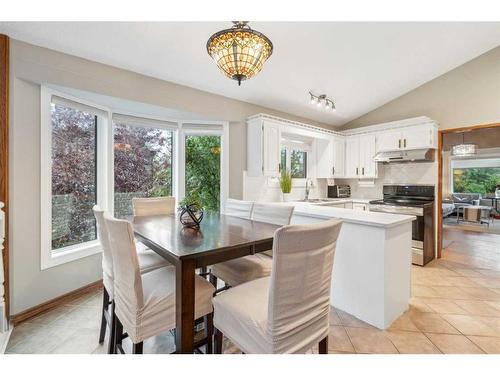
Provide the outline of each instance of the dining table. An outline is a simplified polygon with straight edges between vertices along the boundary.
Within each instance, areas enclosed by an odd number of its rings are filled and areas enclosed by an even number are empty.
[[[176,353],[193,353],[194,349],[195,279],[196,270],[204,267],[272,249],[274,232],[281,226],[213,212],[205,212],[203,219],[198,229],[186,227],[181,224],[178,214],[135,217],[132,222],[136,238],[176,267],[176,285],[175,289],[176,305]]]

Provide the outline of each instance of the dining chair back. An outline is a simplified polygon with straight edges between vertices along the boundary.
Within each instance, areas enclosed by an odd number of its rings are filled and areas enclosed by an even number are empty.
[[[133,212],[134,216],[166,215],[173,214],[175,211],[175,197],[167,196],[169,197],[136,198],[132,198]]]
[[[251,219],[252,209],[255,202],[232,199],[227,199],[225,206],[225,214],[228,215],[242,218],[247,219]]]
[[[143,305],[143,296],[142,281],[138,257],[134,239],[134,233],[131,223],[125,220],[116,219],[107,213],[104,213],[104,220],[108,231],[110,248],[113,260],[115,295],[115,301],[125,315],[135,316],[139,312]]]
[[[275,231],[273,247],[273,262],[270,280],[268,314],[267,329],[272,338],[273,352],[294,352],[302,350],[301,345],[308,346],[323,339],[328,335],[329,327],[330,294],[332,271],[336,244],[342,223],[339,219],[334,219],[315,224],[286,226]],[[299,338],[304,337],[303,343]]]
[[[269,223],[277,225],[288,225],[290,222],[292,214],[293,214],[294,206],[289,205],[268,203],[264,203],[254,202],[253,207],[251,215],[251,219],[256,221]]]
[[[103,283],[105,288],[111,299],[113,299],[114,286],[113,283],[113,263],[111,251],[109,241],[108,233],[104,219],[104,210],[99,207],[96,204],[93,208],[93,212],[96,220],[96,223],[98,238],[101,244],[102,250]]]

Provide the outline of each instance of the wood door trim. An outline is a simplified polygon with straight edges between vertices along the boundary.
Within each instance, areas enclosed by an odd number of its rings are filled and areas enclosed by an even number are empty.
[[[63,305],[73,301],[79,298],[84,295],[92,292],[97,291],[103,287],[102,280],[97,281],[75,290],[38,305],[23,311],[10,317],[10,321],[14,326],[19,324],[27,320],[35,317],[55,308]]]
[[[438,195],[437,199],[438,205],[437,209],[438,221],[437,241],[438,243],[437,254],[437,258],[441,258],[442,253],[443,235],[442,201],[442,193],[443,161],[442,157],[443,141],[443,135],[451,133],[457,133],[483,129],[500,127],[500,122],[495,122],[497,123],[480,124],[456,128],[439,129],[438,134]]]
[[[9,269],[9,196],[8,192],[9,184],[9,37],[0,33],[0,172],[0,201],[4,202],[5,222],[5,232],[3,256],[4,274],[4,295],[6,315],[9,316],[10,306]]]

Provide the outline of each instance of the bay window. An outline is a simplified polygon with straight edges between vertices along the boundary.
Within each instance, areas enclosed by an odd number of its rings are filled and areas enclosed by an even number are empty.
[[[207,122],[186,122],[157,118],[158,107],[151,111],[156,116],[132,115],[127,111],[114,110],[42,86],[41,91],[41,270],[101,252],[100,243],[97,237],[96,225],[92,209],[95,204],[121,218],[131,219],[132,213],[132,197],[174,196],[178,201],[187,196],[196,196],[207,210],[218,211],[227,197],[229,160],[225,147],[228,143],[228,123],[219,121]]]

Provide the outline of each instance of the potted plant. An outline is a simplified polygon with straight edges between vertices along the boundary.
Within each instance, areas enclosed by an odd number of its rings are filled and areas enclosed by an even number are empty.
[[[283,194],[283,201],[285,202],[289,202],[290,200],[290,196],[292,185],[292,179],[291,172],[288,170],[284,169],[281,173],[281,175],[279,181],[281,190]]]
[[[202,209],[202,205],[198,197],[193,195],[188,195],[183,199],[179,202],[179,206],[180,214],[179,219],[183,226],[189,228],[199,229],[204,214]]]

